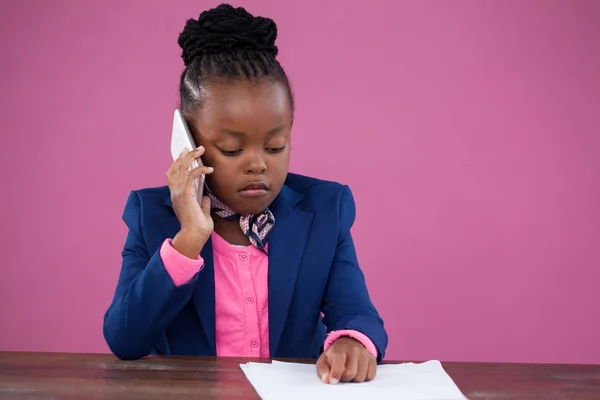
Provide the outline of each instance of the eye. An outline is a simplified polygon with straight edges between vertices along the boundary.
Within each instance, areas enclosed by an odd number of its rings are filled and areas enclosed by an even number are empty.
[[[222,149],[219,149],[223,155],[227,156],[228,157],[232,157],[237,155],[241,153],[242,151],[242,149],[232,150],[230,151]]]
[[[275,148],[271,147],[266,148],[267,151],[271,153],[278,153],[283,151],[284,149],[285,151],[286,146],[282,146],[284,147],[279,147]]]

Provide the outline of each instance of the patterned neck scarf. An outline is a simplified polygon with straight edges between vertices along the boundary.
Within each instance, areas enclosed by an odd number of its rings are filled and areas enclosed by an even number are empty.
[[[267,208],[262,213],[254,215],[241,215],[237,213],[223,203],[205,186],[205,190],[211,201],[211,212],[226,220],[239,220],[240,227],[253,246],[266,254],[265,247],[267,243],[268,237],[274,227],[275,221],[274,216],[271,211]]]

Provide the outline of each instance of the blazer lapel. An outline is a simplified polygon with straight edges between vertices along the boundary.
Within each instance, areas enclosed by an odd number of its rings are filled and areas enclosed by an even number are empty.
[[[216,357],[216,350],[215,327],[216,323],[215,310],[215,294],[214,265],[212,247],[212,240],[210,237],[200,254],[204,261],[204,266],[196,283],[194,289],[192,296],[192,300],[209,349],[211,349],[212,355]],[[180,229],[180,225],[174,213],[171,217],[162,221],[165,228],[167,236],[172,238]],[[172,208],[171,199],[166,199],[165,204]]]
[[[279,195],[270,208],[275,217],[275,225],[268,241],[268,256],[269,260],[268,275],[268,294],[270,351],[271,357],[276,357],[290,307],[297,276],[301,263],[312,222],[313,215],[294,207],[301,200],[301,195],[284,185]]]

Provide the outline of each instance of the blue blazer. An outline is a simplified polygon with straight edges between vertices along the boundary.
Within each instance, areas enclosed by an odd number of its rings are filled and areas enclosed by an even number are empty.
[[[355,218],[355,204],[350,189],[346,186],[289,173],[281,191],[270,207],[275,217],[275,226],[269,237],[268,294],[270,353],[272,358],[316,358],[321,354],[327,331],[349,329],[362,332],[372,340],[379,353],[378,362],[383,359],[387,343],[387,335],[382,321],[370,299],[363,274],[359,267],[350,230]],[[112,352],[121,359],[136,359],[151,354],[215,356],[215,289],[212,244],[208,240],[201,253],[205,266],[189,283],[176,287],[166,270],[159,254],[159,249],[166,238],[173,238],[181,227],[173,211],[168,186],[132,191],[124,209],[123,218],[129,229],[122,255],[122,267],[113,300],[104,317],[103,334]]]

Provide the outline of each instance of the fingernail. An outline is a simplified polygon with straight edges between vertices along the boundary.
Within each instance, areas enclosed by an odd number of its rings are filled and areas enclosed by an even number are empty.
[[[197,147],[196,150],[199,150],[203,148],[203,146],[201,145]]]
[[[326,375],[325,373],[321,375],[321,380],[325,383],[326,383],[326,379],[327,373]]]
[[[208,171],[212,171],[211,172],[215,169],[212,167],[207,167]]]
[[[330,384],[333,384],[334,385],[339,383],[339,380],[335,378],[331,378],[330,380]]]

